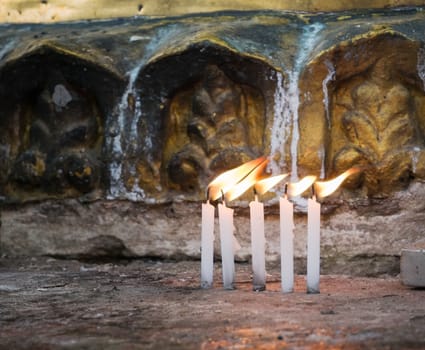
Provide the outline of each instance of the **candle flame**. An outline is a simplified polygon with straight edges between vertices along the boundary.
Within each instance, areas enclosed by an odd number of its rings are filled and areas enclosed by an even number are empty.
[[[290,174],[281,174],[283,175],[279,175],[263,179],[256,182],[254,188],[256,193],[261,195],[265,193],[271,189],[288,176]]]
[[[331,180],[323,182],[316,182],[315,185],[315,191],[318,197],[323,197],[321,198],[328,196],[338,189],[338,188],[346,178],[353,174],[358,172],[360,170],[357,168],[351,168],[341,174],[337,177]]]
[[[253,170],[241,181],[225,193],[225,200],[230,201],[236,199],[244,193],[251,187],[255,184],[262,175],[265,168],[268,162],[264,161]]]
[[[296,183],[289,183],[288,185],[287,192],[288,196],[293,196],[291,197],[297,196],[304,192],[306,190],[311,186],[312,186],[315,180],[316,180],[316,176],[310,175],[303,178],[303,179]]]
[[[252,160],[242,165],[227,171],[221,174],[214,179],[208,186],[208,199],[212,200],[216,200],[226,193],[234,186],[242,180],[251,172],[261,164],[265,162],[267,164],[265,157],[261,157],[254,160]]]

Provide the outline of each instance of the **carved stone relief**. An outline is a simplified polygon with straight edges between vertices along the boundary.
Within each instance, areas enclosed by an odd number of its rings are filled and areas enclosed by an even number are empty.
[[[265,122],[264,113],[264,101],[260,93],[251,87],[234,83],[217,65],[209,65],[205,69],[200,80],[187,89],[178,93],[172,98],[166,124],[163,165],[168,177],[170,186],[184,190],[199,189],[199,177],[220,172],[226,168],[233,167],[257,156],[261,150]]]
[[[80,196],[101,188],[105,178],[102,151],[104,135],[104,121],[103,112],[106,105],[101,108],[93,87],[95,81],[85,84],[83,80],[92,74],[84,63],[75,60],[73,64],[67,64],[62,56],[51,50],[40,50],[5,67],[0,74],[3,83],[0,93],[3,103],[0,108],[1,117],[0,122],[0,194],[13,201],[33,200],[42,198]],[[108,80],[106,74],[102,79]]]
[[[425,20],[423,8],[404,8],[336,13],[304,13],[273,11],[228,11],[212,14],[154,18],[150,17],[41,25],[2,25],[0,32],[0,178],[1,246],[5,254],[44,254],[70,257],[90,255],[87,243],[96,240],[102,246],[106,234],[128,247],[132,256],[184,257],[199,258],[200,202],[204,200],[207,184],[221,172],[257,156],[271,156],[270,168],[276,173],[296,169],[299,177],[310,174],[329,179],[352,166],[362,166],[364,171],[347,179],[342,186],[349,186],[323,201],[323,262],[346,270],[346,261],[355,261],[368,274],[371,266],[364,263],[365,256],[394,270],[400,249],[422,238],[424,221],[421,204],[425,195]],[[268,259],[279,258],[279,221],[275,192],[264,198],[268,229]],[[249,259],[249,212],[242,202],[234,202],[236,234],[244,247],[236,259]],[[307,216],[299,212],[295,215],[297,243],[294,251],[296,258],[305,258],[305,232]],[[297,201],[296,210],[302,209],[302,202]],[[243,199],[252,200],[252,191]]]
[[[57,193],[70,189],[83,193],[93,190],[99,183],[101,172],[99,162],[96,158],[96,144],[101,136],[101,122],[98,108],[92,97],[72,86],[61,77],[48,83],[40,92],[35,95],[33,103],[25,106],[24,117],[30,124],[26,125],[20,150],[12,167],[11,179],[22,188],[39,186],[48,192]]]
[[[393,63],[391,58],[384,57],[377,60],[375,64],[365,73],[347,81],[338,88],[335,95],[335,104],[342,107],[343,113],[334,115],[333,122],[338,130],[331,131],[331,141],[334,152],[332,160],[332,168],[337,172],[355,165],[363,168],[362,175],[358,175],[357,184],[366,187],[368,193],[372,195],[389,193],[407,186],[414,177],[424,174],[416,174],[415,157],[421,157],[425,155],[423,134],[419,126],[419,120],[422,112],[415,103],[415,99],[425,98],[414,86],[408,84],[397,76],[393,69]]]
[[[285,31],[281,32],[290,51],[281,48],[275,57],[270,49],[261,57],[259,45],[255,54],[248,53],[249,41],[242,45],[244,52],[239,52],[230,40],[223,40],[229,33],[214,33],[207,31],[194,39],[180,34],[177,44],[172,45],[174,29],[170,29],[162,41],[155,37],[150,46],[146,42],[152,36],[133,36],[135,49],[131,49],[131,62],[123,60],[122,80],[118,85],[104,65],[119,66],[117,51],[111,57],[98,62],[93,58],[99,47],[86,56],[75,53],[76,45],[67,51],[46,40],[34,46],[25,46],[0,63],[0,97],[3,102],[0,107],[0,195],[17,201],[50,198],[76,197],[117,187],[118,191],[109,198],[164,202],[178,194],[187,199],[201,199],[209,181],[221,172],[255,157],[271,154],[271,133],[279,136],[279,128],[292,129],[293,125],[274,124],[276,102],[276,73],[278,67],[285,85],[289,76],[276,62],[295,53],[296,36]],[[340,43],[332,36],[328,48],[310,48],[312,60],[299,72],[299,138],[297,152],[293,152],[290,131],[281,150],[286,163],[280,170],[292,162],[291,157],[296,153],[298,176],[313,174],[329,178],[353,166],[364,168],[359,175],[351,177],[345,184],[373,196],[385,195],[407,185],[415,178],[425,179],[425,95],[417,67],[420,42],[380,29]],[[111,175],[114,161],[120,166],[115,178]],[[285,96],[280,96],[282,103],[293,103]],[[334,79],[326,80],[330,73],[329,69],[334,70]],[[287,118],[284,123],[290,124],[296,119]],[[324,101],[325,84],[327,89],[326,107]],[[138,197],[132,196],[134,188]],[[109,44],[108,50],[116,50]]]
[[[300,128],[301,132],[299,165],[303,173],[314,173],[319,174],[321,165],[327,177],[332,177],[352,167],[360,167],[362,171],[346,180],[342,186],[356,190],[356,197],[361,195],[377,197],[387,196],[392,192],[405,188],[416,178],[424,179],[425,141],[424,137],[425,105],[425,92],[417,70],[418,44],[401,36],[385,32],[379,33],[371,33],[360,38],[356,41],[337,46],[317,58],[306,71],[301,85],[308,91],[309,98],[304,100],[300,112],[301,117]]]
[[[133,176],[129,170],[125,173],[128,190],[132,188],[135,176],[140,187],[151,196],[165,200],[176,192],[188,198],[204,198],[207,183],[219,173],[256,157],[267,154],[268,127],[272,121],[275,71],[265,62],[248,58],[207,42],[201,42],[181,52],[176,52],[149,64],[141,73],[138,79],[141,110],[138,126],[139,142],[135,154],[137,174]],[[149,147],[144,141],[149,139]]]

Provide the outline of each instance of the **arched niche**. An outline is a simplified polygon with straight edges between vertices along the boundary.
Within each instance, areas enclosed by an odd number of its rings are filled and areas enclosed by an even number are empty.
[[[106,183],[105,172],[105,158],[103,151],[105,120],[113,107],[113,101],[123,84],[117,76],[85,57],[49,43],[36,45],[33,49],[15,52],[0,67],[0,152],[0,192],[6,201],[22,201],[80,196],[103,191]]]
[[[159,188],[163,194],[179,192],[190,198],[198,198],[205,195],[206,186],[213,177],[223,171],[269,152],[269,131],[273,116],[273,96],[275,87],[276,71],[265,61],[234,52],[226,47],[204,41],[189,46],[182,51],[159,57],[148,64],[141,72],[137,80],[142,114],[138,127],[140,145],[136,156],[138,182],[141,187],[154,194]]]
[[[424,178],[425,142],[425,99],[424,84],[418,73],[418,62],[421,58],[420,42],[410,40],[401,34],[388,31],[368,33],[349,42],[341,43],[324,52],[310,63],[303,74],[301,86],[303,91],[308,91],[309,98],[303,101],[300,114],[300,155],[299,163],[304,172],[312,172],[319,174],[321,168],[325,169],[326,177],[332,177],[353,166],[360,167],[363,171],[347,180],[345,186],[358,190],[368,196],[386,196],[390,193],[405,187],[415,178]]]

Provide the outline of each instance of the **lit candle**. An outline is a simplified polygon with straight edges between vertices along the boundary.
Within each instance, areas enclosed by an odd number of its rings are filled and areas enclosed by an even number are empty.
[[[287,293],[293,292],[294,284],[294,269],[293,236],[294,223],[293,220],[293,205],[287,198],[286,193],[284,198],[280,197],[280,237],[281,259],[281,284],[282,292]]]
[[[252,160],[237,167],[229,170],[223,173],[218,176],[208,185],[209,199],[214,201],[220,198],[225,194],[226,194],[238,184],[239,184],[254,170],[261,164],[266,164],[266,157],[262,157]]]
[[[219,222],[220,233],[221,249],[222,264],[223,286],[226,289],[233,289],[235,280],[234,248],[233,223],[233,209],[226,207],[224,200],[223,203],[218,204]]]
[[[307,249],[307,293],[320,293],[320,286],[319,288],[320,280],[320,211],[321,205],[316,200],[316,196],[322,198],[332,194],[341,184],[347,177],[359,171],[357,168],[351,168],[346,171],[334,179],[324,182],[316,182],[313,186],[313,194],[312,198],[308,199],[308,226]]]
[[[210,203],[208,199],[207,202],[202,204],[202,220],[201,243],[201,288],[211,288],[213,283],[214,251],[214,207]]]
[[[262,170],[267,163],[264,157],[259,158],[248,162],[236,168],[226,171],[215,178],[208,186],[208,199],[215,200],[222,197],[224,203],[218,204],[220,239],[222,261],[223,283],[224,288],[233,290],[235,277],[234,250],[237,249],[238,244],[233,234],[234,227],[233,224],[233,209],[226,207],[224,195],[235,189],[239,193],[245,185],[241,187],[240,183],[249,176],[252,176]],[[236,196],[234,191],[228,200],[235,198],[244,192],[242,192]],[[206,224],[205,229],[207,232],[207,227],[211,227]],[[210,237],[207,233],[205,237]]]
[[[320,211],[321,205],[316,200],[315,194],[313,197],[308,199],[308,225],[307,248],[307,293],[320,293],[319,285],[320,281]]]
[[[249,203],[250,209],[251,237],[252,264],[253,276],[253,290],[257,291],[261,291],[265,290],[266,286],[265,250],[264,218],[264,204],[258,201],[258,196],[255,194],[255,200]]]
[[[299,195],[312,185],[317,178],[314,176],[305,176],[303,179],[296,183],[290,183],[285,186],[285,197],[280,199],[280,228],[281,260],[281,287],[283,293],[291,293],[294,289],[294,236],[293,232],[294,228],[293,213],[293,204],[288,200],[287,196],[291,196],[294,197]]]
[[[265,289],[266,280],[265,261],[265,248],[264,225],[264,213],[263,204],[258,201],[258,197],[256,196],[255,201],[250,203],[251,223],[251,245],[253,269],[253,289],[259,291]],[[229,189],[225,195],[226,200],[230,201],[239,197],[255,184],[262,175],[267,164],[267,160],[264,160],[253,169],[239,182],[230,189]],[[264,193],[264,185],[259,187],[260,193]]]
[[[281,181],[289,174],[283,174],[263,179],[256,182],[254,187],[255,201],[250,203],[251,218],[250,216],[251,224],[251,240],[252,258],[253,280],[253,290],[265,290],[266,286],[265,250],[265,237],[264,214],[264,205],[258,201],[258,194],[264,194]]]

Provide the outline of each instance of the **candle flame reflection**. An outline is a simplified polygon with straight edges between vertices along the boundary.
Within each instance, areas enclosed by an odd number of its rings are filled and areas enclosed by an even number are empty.
[[[263,179],[256,182],[254,188],[256,193],[261,195],[265,193],[271,189],[288,176],[290,174],[281,174],[283,175],[279,175]]]
[[[236,199],[244,193],[258,181],[261,177],[268,162],[269,161],[264,161],[253,170],[241,181],[230,189],[225,193],[225,200],[230,201]]]
[[[214,179],[208,186],[208,199],[215,201],[223,195],[221,194],[225,194],[233,187],[240,182],[249,174],[261,164],[263,163],[267,164],[265,157],[261,157],[254,160],[247,162],[242,165],[227,171],[221,174]]]
[[[287,195],[292,197],[297,196],[301,194],[311,186],[312,186],[315,180],[316,180],[316,176],[310,175],[303,178],[303,179],[298,182],[294,183],[289,183],[287,189]]]
[[[316,182],[315,185],[315,191],[317,195],[317,196],[322,198],[328,196],[337,190],[338,188],[346,178],[353,174],[358,172],[360,170],[357,168],[351,168],[346,171],[337,177],[331,180],[323,182]]]

